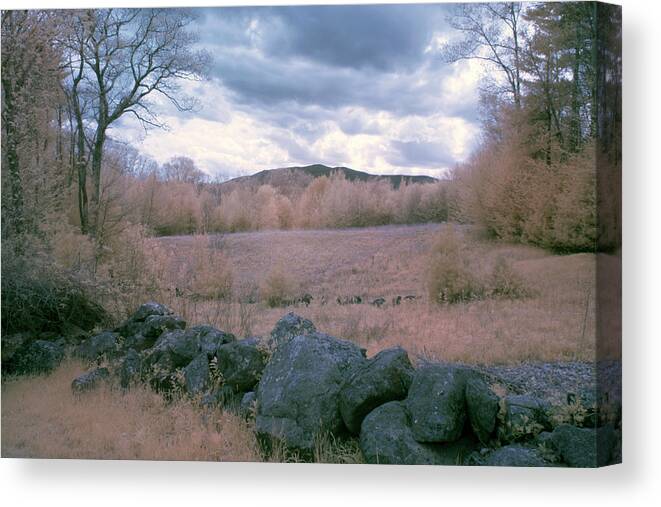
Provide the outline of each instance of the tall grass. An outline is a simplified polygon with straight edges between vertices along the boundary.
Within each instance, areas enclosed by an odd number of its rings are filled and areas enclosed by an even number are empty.
[[[248,424],[239,417],[219,410],[202,410],[194,401],[183,398],[168,402],[147,387],[137,385],[126,393],[110,384],[79,396],[72,393],[70,385],[72,379],[84,370],[84,365],[69,360],[48,377],[41,376],[4,379],[2,386],[2,457],[26,457],[92,459],[196,460],[221,461],[259,461],[260,457],[254,436]]]

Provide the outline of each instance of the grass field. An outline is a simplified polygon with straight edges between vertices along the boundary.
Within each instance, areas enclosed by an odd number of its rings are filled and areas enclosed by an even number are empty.
[[[191,324],[210,323],[243,336],[268,334],[277,320],[289,310],[312,319],[320,331],[353,340],[368,349],[368,354],[399,344],[408,350],[413,360],[426,359],[486,364],[513,364],[530,361],[595,360],[595,277],[597,257],[589,254],[558,256],[528,246],[500,244],[480,239],[468,228],[456,228],[475,272],[488,273],[499,257],[505,257],[530,290],[530,297],[513,300],[494,298],[455,304],[435,304],[428,299],[427,282],[430,253],[437,236],[447,225],[421,225],[321,231],[290,231],[241,233],[211,238],[210,248],[221,250],[231,266],[233,277],[232,302],[214,300],[200,301],[165,290],[159,296]],[[86,369],[85,365],[69,360],[49,376],[5,378],[2,384],[2,453],[3,457],[82,458],[234,461],[258,461],[262,459],[250,424],[233,414],[201,408],[194,400],[182,399],[170,404],[143,385],[125,393],[110,384],[79,397],[71,393],[71,380]],[[276,266],[282,269],[299,294],[310,293],[314,298],[309,306],[270,308],[261,301],[246,303],[246,295],[259,295],[259,287]],[[175,237],[159,239],[169,255],[168,268],[173,274],[186,267],[201,238]],[[362,459],[354,447],[328,442],[316,452],[315,461],[355,463]],[[361,296],[363,304],[338,305],[336,297]],[[415,300],[393,305],[394,296],[415,295]],[[368,302],[381,296],[387,303],[378,309]],[[284,458],[276,454],[271,459],[279,462]]]
[[[427,291],[429,255],[437,235],[446,225],[429,224],[410,226],[389,226],[360,229],[305,231],[271,231],[231,234],[211,238],[209,244],[223,252],[233,268],[234,292],[239,298],[258,293],[263,280],[278,267],[295,283],[297,294],[309,293],[315,298],[310,305],[286,308],[269,308],[262,303],[197,301],[167,293],[163,299],[192,324],[210,323],[244,336],[266,334],[286,311],[294,311],[313,320],[319,330],[355,341],[368,349],[369,354],[394,345],[402,345],[413,355],[438,360],[478,363],[513,363],[536,360],[593,360],[595,356],[595,282],[596,256],[589,254],[559,256],[528,246],[495,243],[478,238],[468,227],[454,226],[466,246],[465,250],[475,271],[488,272],[499,257],[506,258],[532,291],[530,297],[516,300],[490,299],[450,305],[430,303]],[[175,267],[185,264],[195,243],[192,237],[160,238]],[[361,296],[364,304],[338,305],[335,299],[347,296]],[[417,299],[393,305],[393,297],[412,295]],[[387,303],[380,308],[367,303],[382,296]]]

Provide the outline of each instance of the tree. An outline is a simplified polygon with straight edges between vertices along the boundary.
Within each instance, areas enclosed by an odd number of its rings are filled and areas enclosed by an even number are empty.
[[[181,80],[200,79],[205,73],[209,58],[206,52],[193,49],[197,38],[189,29],[194,18],[190,11],[179,9],[102,9],[75,12],[74,43],[69,45],[70,49],[78,51],[77,57],[70,60],[75,65],[85,64],[81,81],[84,88],[83,93],[88,105],[85,121],[86,128],[79,125],[78,132],[85,132],[90,152],[90,166],[92,182],[92,218],[89,232],[95,234],[100,199],[102,162],[109,128],[124,115],[129,114],[136,118],[144,128],[165,126],[159,119],[153,99],[156,94],[168,100],[180,111],[188,111],[194,108],[195,100],[181,91]],[[79,189],[86,186],[86,173],[79,171]],[[87,204],[81,200],[81,217],[87,214]]]
[[[504,75],[506,83],[505,91],[510,94],[517,109],[521,106],[521,89],[522,79],[521,56],[521,41],[523,32],[520,20],[522,7],[520,3],[508,2],[506,3],[458,4],[448,21],[452,27],[460,32],[462,36],[460,40],[446,45],[444,53],[447,62],[454,62],[465,59],[474,59],[484,61],[493,66]]]
[[[53,202],[45,186],[55,184],[60,167],[56,164],[51,123],[61,102],[59,91],[59,54],[52,43],[58,22],[56,13],[48,11],[2,11],[2,57],[1,61],[2,115],[3,221],[10,227],[3,227],[3,235],[13,234],[17,239],[27,233],[34,233]]]
[[[532,28],[527,39],[524,66],[529,76],[527,83],[530,94],[535,100],[530,103],[537,111],[537,118],[542,120],[549,138],[555,137],[562,148],[570,153],[578,152],[586,139],[594,133],[593,116],[595,88],[593,53],[595,45],[595,14],[594,5],[590,3],[542,3],[528,9],[525,16]]]
[[[180,156],[172,158],[161,167],[162,174],[165,181],[187,183],[197,185],[205,181],[206,178],[206,174],[197,168],[194,161],[188,157]]]

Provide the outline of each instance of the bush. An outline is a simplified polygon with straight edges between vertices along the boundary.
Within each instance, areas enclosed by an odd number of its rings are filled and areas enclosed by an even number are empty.
[[[435,243],[430,258],[428,281],[428,287],[430,300],[440,304],[446,303],[450,304],[471,301],[491,297],[517,299],[529,296],[531,292],[524,281],[512,268],[505,258],[498,257],[490,273],[485,269],[471,264],[469,255],[465,246],[453,229],[449,228],[442,232]]]
[[[191,261],[189,265],[190,280],[189,289],[194,297],[206,299],[228,300],[232,298],[233,278],[233,270],[229,261],[221,250],[212,246],[207,236],[197,236],[195,240]]]
[[[490,286],[490,292],[492,296],[501,297],[509,299],[517,299],[526,297],[531,293],[524,281],[512,268],[505,258],[498,256],[491,275]]]
[[[441,233],[433,247],[430,262],[428,280],[428,287],[430,300],[439,303],[458,303],[482,298],[484,294],[484,289],[475,275],[471,272],[468,258],[462,254],[462,245],[454,230],[450,228]]]
[[[33,256],[29,259],[22,257],[11,257],[9,255],[2,259],[2,332],[9,334],[20,332],[28,332],[32,333],[49,332],[64,334],[73,329],[78,328],[88,331],[98,324],[107,322],[109,317],[104,308],[98,303],[99,298],[94,286],[66,271],[57,269],[39,256]]]
[[[260,298],[271,308],[283,306],[295,297],[297,287],[297,283],[289,276],[286,273],[283,266],[279,265],[275,267],[263,281],[260,287]]]

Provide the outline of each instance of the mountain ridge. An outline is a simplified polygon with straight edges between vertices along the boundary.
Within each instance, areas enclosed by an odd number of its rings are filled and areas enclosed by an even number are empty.
[[[342,166],[332,167],[321,164],[314,164],[305,166],[295,166],[263,170],[251,175],[233,178],[220,184],[221,189],[230,191],[236,187],[245,187],[254,188],[264,185],[270,185],[279,190],[290,190],[294,188],[304,188],[314,179],[324,176],[329,177],[334,174],[343,174],[348,181],[388,181],[397,189],[403,183],[408,184],[415,183],[426,184],[438,182],[439,180],[430,176],[420,175],[403,175],[399,174],[389,175],[377,175]]]

